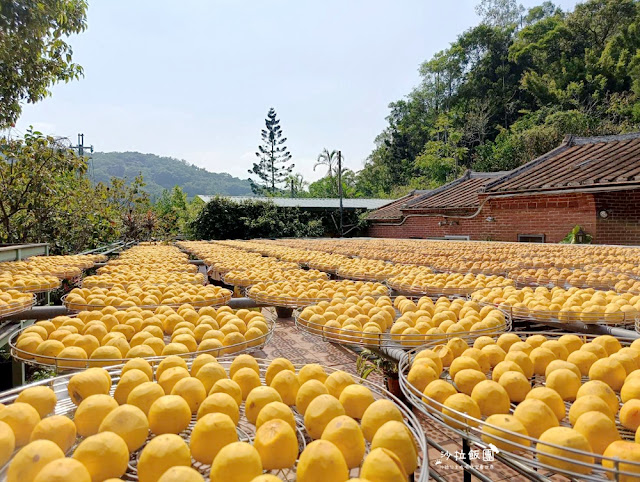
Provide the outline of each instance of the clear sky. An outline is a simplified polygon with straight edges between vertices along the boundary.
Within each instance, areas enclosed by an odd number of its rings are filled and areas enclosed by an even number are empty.
[[[53,87],[53,96],[35,105],[27,105],[17,126],[19,132],[32,125],[46,133],[70,137],[75,143],[77,133],[84,132],[86,142],[101,151],[138,151],[181,158],[214,172],[225,171],[245,179],[253,161],[268,107],[276,108],[298,171],[310,180],[322,176],[311,167],[322,148],[342,149],[348,167],[358,171],[374,146],[373,141],[386,124],[389,103],[407,94],[419,82],[418,65],[453,42],[458,34],[479,22],[474,10],[475,0],[241,0],[92,0],[88,12],[88,30],[71,38],[75,61],[84,66],[85,78]],[[572,9],[576,0],[555,0],[563,8]],[[525,8],[542,3],[538,1],[524,1]]]

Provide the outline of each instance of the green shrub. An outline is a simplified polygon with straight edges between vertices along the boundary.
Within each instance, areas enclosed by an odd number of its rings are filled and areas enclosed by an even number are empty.
[[[272,202],[256,201],[244,201],[239,203],[220,197],[216,197],[207,203],[190,226],[195,238],[202,239],[241,239],[264,238],[301,237],[313,237],[322,235],[324,231],[320,220],[314,219],[311,214],[297,208],[279,207]]]

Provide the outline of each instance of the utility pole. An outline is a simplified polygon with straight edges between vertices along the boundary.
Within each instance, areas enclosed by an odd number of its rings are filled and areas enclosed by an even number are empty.
[[[342,157],[340,149],[338,152],[338,183],[339,205],[339,210],[340,220],[339,227],[340,225],[339,232],[339,236],[342,237],[343,235],[343,194],[341,178],[342,174]]]
[[[85,148],[88,149],[91,154],[94,152],[94,145],[88,146],[84,146],[84,134],[80,133],[78,135],[78,144],[75,146],[71,146],[71,148],[77,150],[80,157],[84,157]],[[92,158],[90,155],[89,157],[91,169],[91,175],[92,181],[94,178]]]
[[[78,135],[78,145],[74,146],[71,146],[72,149],[77,149],[79,156],[84,156],[84,151],[85,147],[91,152],[89,153],[93,153],[94,149],[93,145],[89,146],[85,146],[84,144],[84,134],[80,133]]]

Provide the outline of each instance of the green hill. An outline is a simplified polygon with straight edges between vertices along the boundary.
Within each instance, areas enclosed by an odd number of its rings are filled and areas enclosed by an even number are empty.
[[[170,157],[163,157],[152,154],[145,154],[137,152],[95,152],[93,156],[93,169],[89,168],[89,173],[93,178],[95,182],[108,182],[113,177],[122,177],[132,180],[141,172],[146,184],[145,188],[152,198],[156,198],[161,195],[163,189],[171,189],[177,184],[185,191],[190,198],[199,194],[251,195],[250,182],[232,176],[227,173],[214,173],[181,160]]]

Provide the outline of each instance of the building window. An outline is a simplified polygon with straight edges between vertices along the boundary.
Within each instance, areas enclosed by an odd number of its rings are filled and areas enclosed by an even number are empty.
[[[544,243],[545,241],[545,235],[543,234],[518,234],[518,242],[535,243]]]

